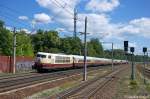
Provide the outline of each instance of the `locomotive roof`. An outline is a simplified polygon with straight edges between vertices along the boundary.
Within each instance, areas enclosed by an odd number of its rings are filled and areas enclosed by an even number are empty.
[[[43,54],[43,55],[54,55],[54,56],[59,55],[59,56],[68,56],[68,57],[74,57],[75,58],[83,59],[84,58],[84,56],[80,56],[80,55],[66,55],[66,54],[62,54],[62,53],[60,54],[60,53],[57,54],[57,53],[46,53],[46,52],[38,52],[37,54]],[[87,59],[95,59],[95,60],[111,61],[111,59],[108,59],[108,58],[89,57],[89,56],[87,56]],[[119,61],[123,61],[123,60],[114,59],[114,61],[118,61],[119,62]],[[124,60],[124,61],[126,61]]]
[[[63,56],[67,56],[69,55],[62,54],[58,53],[60,54],[52,53],[40,52],[36,53],[38,54],[49,55],[54,55],[54,56],[58,55]]]

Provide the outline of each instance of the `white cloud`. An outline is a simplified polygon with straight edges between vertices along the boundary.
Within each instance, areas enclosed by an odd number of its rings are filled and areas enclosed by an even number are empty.
[[[51,10],[51,8],[54,8],[52,7],[56,8],[57,7],[62,9],[61,7],[65,8],[64,9],[69,9],[67,8],[71,9],[69,8],[75,9],[73,8],[82,0],[36,0],[39,5],[45,8],[47,8]],[[55,9],[55,11],[61,10],[59,9]],[[71,11],[73,10],[69,10]],[[51,6],[50,7],[50,5],[51,5]]]
[[[145,17],[137,19],[132,20],[126,25],[121,29],[121,32],[126,32],[131,34],[140,35],[147,37],[150,37],[150,27],[149,29],[150,25],[150,18],[143,18]]]
[[[47,10],[48,8],[52,15],[52,20],[56,22],[54,23],[58,23],[60,24],[64,27],[68,29],[66,30],[72,31],[73,29],[73,10],[77,4],[78,4],[80,0],[55,0],[57,1],[53,0],[36,0],[38,4],[42,7],[46,8]]]
[[[85,16],[87,16],[88,20],[87,28],[87,32],[91,33],[91,37],[96,37],[101,39],[104,38],[113,38],[121,40],[120,39],[122,40],[121,33],[119,29],[122,25],[120,24],[115,24],[111,23],[111,18],[108,16],[104,14],[95,14],[89,13],[91,14],[80,14],[78,15],[80,19],[84,20]],[[78,31],[84,31],[84,22],[80,23],[82,22],[78,23]]]
[[[87,32],[89,32],[91,33],[90,37],[92,37],[103,38],[100,36],[102,36],[107,39],[111,39],[124,40],[124,38],[123,34],[127,33],[135,35],[141,35],[146,37],[150,37],[150,18],[144,18],[134,19],[126,23],[112,23],[111,20],[112,20],[110,16],[109,16],[105,13],[104,12],[112,11],[113,10],[120,5],[119,0],[92,0],[88,2],[85,9],[83,10],[87,9],[90,10],[89,13],[78,13],[78,19],[83,21],[77,21],[77,30],[78,32],[82,32],[84,31],[84,20],[86,15],[88,18]],[[65,31],[73,31],[73,10],[76,5],[82,1],[80,0],[56,0],[58,2],[55,2],[55,0],[37,0],[36,0],[39,5],[49,10],[52,15],[51,21],[52,20],[61,25],[61,27],[65,29]],[[97,12],[103,12],[99,14]],[[41,21],[43,19],[42,17]]]
[[[59,32],[65,32],[67,31],[63,28],[56,28],[55,30]]]
[[[13,31],[13,27],[7,26],[5,28],[11,31]]]
[[[30,32],[31,34],[31,31],[25,28],[21,29],[21,31],[25,31],[24,32],[29,34]]]
[[[118,28],[119,26],[115,24],[110,23],[110,17],[105,14],[87,13],[89,14],[83,13],[78,13],[78,19],[83,21],[77,21],[77,31],[80,32],[84,31],[84,20],[85,16],[89,17],[88,18],[88,28],[87,32],[93,33],[91,35],[91,37],[100,37],[101,39],[101,36],[111,37],[112,36],[116,37],[118,39],[115,35],[118,35],[119,33]],[[52,16],[53,18],[52,19],[57,23],[61,24],[63,28],[65,28],[66,31],[73,31],[73,10],[77,4],[81,2],[81,0],[56,0],[57,1],[59,2],[54,2],[55,0],[36,0],[39,5],[45,8],[49,9],[49,10],[53,16]],[[114,0],[111,2],[115,3],[115,1]],[[62,6],[64,7],[62,8],[61,6]],[[58,4],[62,4],[60,5]]]
[[[129,47],[137,47],[137,46],[136,42],[131,43],[133,42],[129,42]]]
[[[51,22],[51,20],[50,16],[46,15],[48,14],[42,13],[38,13],[40,14],[35,14],[34,17],[35,22],[40,23],[46,23],[46,24]]]
[[[23,20],[28,20],[28,17],[26,16],[19,16],[18,19]]]
[[[89,2],[88,3],[86,6],[86,9],[94,12],[108,12],[114,10],[114,8],[118,7],[120,3],[119,4],[119,0],[92,0]]]
[[[115,48],[119,48],[123,49],[123,41],[128,39],[130,42],[134,39],[131,40],[129,36],[135,35],[136,36],[143,36],[149,38],[150,38],[150,19],[149,17],[145,18],[147,17],[133,19],[125,23],[113,23],[111,18],[112,17],[108,15],[110,14],[105,12],[110,12],[117,8],[120,4],[119,0],[89,0],[85,6],[86,7],[81,10],[83,11],[82,13],[78,12],[77,31],[80,32],[84,32],[84,20],[87,15],[88,21],[87,28],[87,32],[91,33],[92,34],[88,35],[88,39],[95,37],[93,38],[99,38],[100,40],[101,41],[114,42],[114,50]],[[39,5],[49,10],[51,15],[51,20],[55,21],[52,23],[54,23],[58,24],[61,28],[56,27],[58,28],[55,30],[62,30],[60,34],[60,35],[64,35],[71,36],[72,33],[73,35],[73,32],[69,32],[69,31],[73,31],[73,9],[78,5],[76,4],[82,3],[83,0],[56,0],[58,2],[55,2],[55,0],[37,0],[36,0]],[[130,46],[136,47],[140,44],[138,43],[129,43],[129,47]],[[111,45],[109,44],[104,44],[105,48],[110,49],[111,49]],[[87,11],[88,11],[88,13],[84,13]],[[125,37],[128,36],[128,38]]]

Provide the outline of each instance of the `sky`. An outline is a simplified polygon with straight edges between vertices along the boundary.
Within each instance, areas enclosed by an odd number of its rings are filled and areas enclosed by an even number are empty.
[[[29,33],[34,33],[37,29],[52,30],[57,30],[62,37],[71,36],[73,35],[73,28],[74,8],[76,8],[77,14],[77,32],[84,32],[84,20],[87,15],[87,32],[91,34],[88,35],[88,39],[93,38],[97,38],[101,41],[106,42],[114,42],[114,48],[123,48],[123,41],[128,39],[129,43],[129,47],[134,46],[136,53],[141,54],[142,52],[142,47],[148,47],[150,50],[150,43],[149,45],[150,37],[150,15],[149,11],[150,7],[150,0],[1,0],[0,5],[0,19],[5,21],[6,27],[9,29],[13,27],[27,31]],[[103,44],[106,49],[110,49],[112,44]],[[83,39],[83,36],[78,33],[76,34]]]

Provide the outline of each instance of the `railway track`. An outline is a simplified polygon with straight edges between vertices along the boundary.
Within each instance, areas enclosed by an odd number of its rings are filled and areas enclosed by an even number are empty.
[[[56,95],[55,98],[60,99],[91,99],[89,98],[94,99],[91,97],[95,96],[96,93],[100,91],[103,91],[101,90],[107,86],[107,85],[112,83],[113,81],[118,79],[119,78],[115,77],[116,75],[126,69],[128,67],[125,67],[121,68],[119,70],[119,68],[115,71],[110,73],[104,74],[106,75],[96,77],[96,78],[81,84],[80,85],[68,90],[64,92],[59,94],[60,95]],[[53,98],[54,98],[54,97],[50,97]]]
[[[150,68],[146,67],[145,68],[140,64],[137,69],[144,75],[148,78],[150,79]]]
[[[39,74],[31,75],[12,77],[5,78],[0,80],[0,93],[6,92],[11,90],[24,87],[36,84],[43,82],[50,81],[50,80],[54,80],[65,77],[68,77],[72,75],[78,75],[82,73],[82,69],[77,69],[73,70],[62,71],[50,73]],[[100,67],[102,66],[98,67],[91,67],[89,68],[89,72],[95,71],[99,68],[100,69],[104,68],[104,67]],[[110,67],[108,65],[109,69]],[[105,69],[106,68],[107,68],[106,66]]]
[[[8,75],[2,76],[0,76],[0,81],[6,79],[19,78],[20,77],[21,78],[22,77],[34,75],[37,75],[39,73],[33,72],[29,73],[23,73],[14,75],[10,75],[6,76]]]
[[[145,72],[147,76],[150,76],[150,68],[145,68]]]

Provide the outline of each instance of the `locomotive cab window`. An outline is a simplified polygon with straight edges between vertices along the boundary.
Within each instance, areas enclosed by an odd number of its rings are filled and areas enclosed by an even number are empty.
[[[37,57],[44,58],[46,58],[46,55],[38,54],[37,53]]]
[[[41,55],[41,58],[46,58],[46,55]]]
[[[40,57],[42,55],[38,54],[37,53],[37,57]]]

